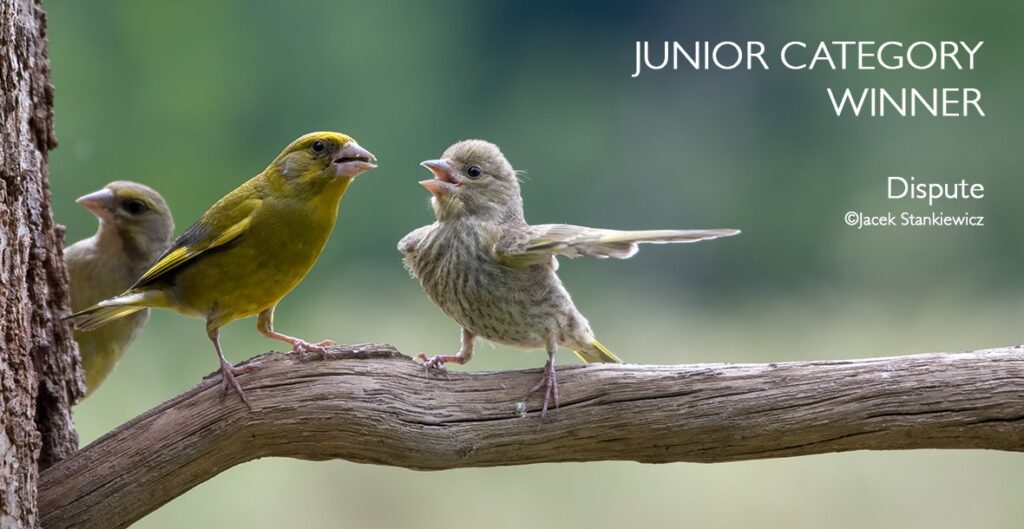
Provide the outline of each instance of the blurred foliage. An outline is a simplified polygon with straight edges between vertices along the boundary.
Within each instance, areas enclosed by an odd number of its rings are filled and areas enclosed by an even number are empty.
[[[629,361],[650,363],[840,358],[1018,343],[1022,304],[1019,198],[1024,75],[1016,56],[1024,4],[1005,2],[706,3],[546,2],[392,2],[94,1],[47,1],[59,147],[50,157],[55,213],[73,241],[92,234],[96,221],[72,200],[117,178],[140,181],[161,190],[176,214],[179,233],[222,195],[264,168],[286,143],[304,132],[327,129],[350,133],[382,160],[379,169],[360,178],[343,202],[338,228],[317,267],[277,311],[279,329],[308,338],[392,342],[407,352],[447,352],[457,347],[457,326],[432,307],[403,269],[394,245],[404,233],[431,220],[418,161],[436,156],[454,140],[475,136],[496,142],[526,175],[523,190],[529,220],[615,227],[737,227],[743,236],[691,246],[647,248],[629,262],[563,261],[562,275],[605,343]],[[1001,454],[929,452],[846,455],[711,466],[553,465],[426,474],[343,463],[260,462],[233,469],[141,521],[138,527],[226,526],[377,526],[470,527],[678,525],[797,527],[1011,527],[1024,523],[1024,510],[1012,494],[1024,485],[1021,461]],[[632,80],[634,40],[764,40],[771,54],[787,41],[848,40],[984,40],[975,72],[841,72],[648,72]],[[77,426],[86,442],[192,384],[217,367],[200,322],[157,311],[140,340],[103,389],[76,410]],[[924,205],[885,200],[885,176],[911,174],[924,181],[978,180],[988,189],[984,201],[941,202],[937,210],[987,215],[984,229],[891,229],[859,232],[842,224],[846,210],[928,212]],[[824,88],[970,86],[981,89],[986,118],[835,118]],[[223,341],[233,361],[276,346],[256,335],[253,321],[228,326]],[[469,369],[540,367],[542,356],[483,348]]]
[[[1024,187],[1017,175],[1022,106],[1013,104],[1024,80],[1011,55],[1021,3],[978,5],[962,16],[924,1],[889,10],[887,2],[848,8],[742,4],[738,7],[527,2],[494,4],[348,3],[144,2],[55,3],[49,4],[59,149],[53,155],[54,194],[71,239],[87,235],[93,228],[87,213],[70,205],[73,198],[118,177],[149,182],[167,195],[182,228],[231,188],[262,169],[287,142],[310,129],[337,129],[354,135],[381,158],[381,168],[362,179],[344,203],[338,241],[329,247],[323,263],[341,266],[357,261],[398,268],[392,241],[429,219],[424,191],[413,183],[426,173],[416,165],[461,137],[482,137],[497,142],[527,177],[524,192],[529,217],[536,222],[560,221],[620,227],[740,227],[743,238],[685,249],[655,250],[625,268],[664,290],[740,295],[752,289],[812,289],[827,283],[909,293],[952,277],[998,291],[1016,276],[1022,246],[1005,244],[1022,226],[1013,206]],[[770,54],[790,39],[985,39],[976,71],[771,72],[649,72],[633,80],[632,39],[764,39]],[[962,177],[985,183],[990,195],[983,202],[940,204],[953,213],[968,208],[990,219],[986,230],[881,230],[863,233],[845,228],[840,217],[849,209],[923,208],[884,199],[884,178],[891,174],[916,175],[920,180],[951,181]],[[988,117],[975,119],[835,118],[827,99],[825,87],[973,86],[981,89]],[[336,273],[324,265],[315,274]]]

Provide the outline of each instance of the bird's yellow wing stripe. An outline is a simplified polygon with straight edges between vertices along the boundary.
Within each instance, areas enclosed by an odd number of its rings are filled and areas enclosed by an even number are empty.
[[[206,250],[226,244],[240,235],[250,226],[252,219],[251,214],[239,222],[229,227],[215,239],[195,243],[174,248],[168,252],[161,258],[136,282],[136,286],[144,284],[189,260]]]

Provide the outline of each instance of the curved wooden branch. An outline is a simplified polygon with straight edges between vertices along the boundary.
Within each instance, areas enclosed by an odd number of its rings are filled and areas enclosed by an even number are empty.
[[[262,457],[279,456],[312,460],[339,459],[425,470],[567,461],[628,460],[648,463],[736,461],[866,449],[971,448],[1024,451],[1024,350],[1017,348],[846,361],[666,366],[614,365],[571,366],[559,369],[561,407],[540,418],[536,397],[522,405],[524,393],[539,378],[539,370],[492,373],[452,373],[450,378],[426,378],[420,365],[386,345],[335,347],[326,361],[300,361],[292,354],[266,353],[247,362],[255,368],[240,378],[254,407],[250,413],[233,393],[222,402],[218,378],[210,379],[111,432],[43,473],[38,496],[43,528],[122,528],[200,483],[234,465]]]

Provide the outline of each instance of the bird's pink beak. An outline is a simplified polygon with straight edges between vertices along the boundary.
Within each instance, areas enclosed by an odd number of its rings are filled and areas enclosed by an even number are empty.
[[[367,150],[358,145],[356,142],[352,141],[343,146],[337,153],[332,163],[335,168],[336,175],[352,178],[366,171],[376,168],[376,159],[374,155]]]
[[[115,195],[110,189],[105,188],[78,198],[76,202],[86,208],[101,220],[108,220],[112,218]]]
[[[428,169],[433,173],[435,178],[418,182],[436,196],[444,194],[453,193],[460,183],[458,179],[455,175],[452,167],[446,159],[422,161],[420,165]]]

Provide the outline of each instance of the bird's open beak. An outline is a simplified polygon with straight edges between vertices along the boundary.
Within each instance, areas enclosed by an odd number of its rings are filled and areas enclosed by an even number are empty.
[[[114,207],[115,197],[113,192],[110,189],[105,188],[78,198],[76,202],[87,208],[96,216],[101,219],[108,219],[112,218]]]
[[[332,162],[335,168],[336,175],[352,178],[366,171],[376,168],[376,157],[371,153],[353,141],[346,144],[335,154],[335,158]]]
[[[423,161],[420,165],[428,169],[433,173],[435,178],[418,182],[436,196],[449,193],[453,193],[459,184],[459,180],[455,177],[453,169],[447,160],[442,159],[430,160]]]

